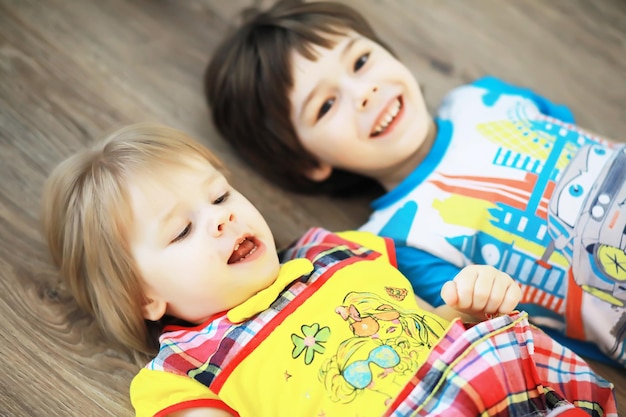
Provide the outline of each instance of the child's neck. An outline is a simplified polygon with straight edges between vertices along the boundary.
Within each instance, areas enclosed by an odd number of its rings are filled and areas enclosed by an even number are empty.
[[[437,135],[437,126],[433,118],[431,118],[427,133],[421,145],[416,152],[411,155],[394,169],[390,174],[377,179],[387,192],[392,190],[398,186],[404,179],[420,165],[429,153],[432,148],[435,139]]]

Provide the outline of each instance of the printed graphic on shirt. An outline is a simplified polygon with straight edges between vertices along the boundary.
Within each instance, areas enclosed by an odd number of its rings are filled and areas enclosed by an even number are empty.
[[[322,327],[317,323],[313,323],[312,325],[301,325],[301,334],[292,334],[291,339],[294,345],[292,353],[292,358],[295,359],[303,355],[305,364],[309,365],[312,363],[316,353],[323,354],[325,351],[324,343],[327,342],[331,332],[329,327],[326,326]]]
[[[519,123],[516,136],[510,128],[501,137],[494,126],[482,126],[481,133],[502,146],[491,163],[525,171],[524,179],[515,181],[506,178],[449,176],[441,173],[432,182],[442,189],[453,193],[449,198],[436,202],[434,206],[449,224],[460,224],[459,219],[468,218],[457,213],[459,206],[467,213],[468,208],[489,213],[491,217],[477,227],[477,233],[467,236],[451,236],[447,240],[474,262],[491,264],[510,273],[522,282],[523,302],[546,307],[569,318],[567,334],[584,338],[582,319],[566,310],[565,300],[571,303],[570,307],[579,306],[582,295],[577,294],[575,286],[613,306],[624,307],[626,299],[626,170],[626,149],[615,149],[593,143],[570,126],[559,126],[555,120],[538,118],[529,132],[547,132],[558,130],[554,135],[538,135],[532,141],[552,151],[543,162],[524,150],[528,141],[524,124]],[[611,331],[623,339],[624,325],[621,319]],[[620,339],[609,353],[616,355]],[[566,284],[571,272],[574,283]]]
[[[522,306],[536,322],[559,330],[571,337],[590,340],[601,339],[606,352],[616,358],[626,359],[624,340],[626,311],[626,146],[609,143],[575,126],[544,115],[528,100],[511,96],[499,97],[486,103],[477,89],[468,88],[458,92],[453,99],[464,103],[449,111],[453,128],[448,149],[437,167],[402,198],[375,213],[364,228],[427,251],[460,267],[470,263],[491,265],[510,274],[523,288]],[[465,116],[457,109],[469,107],[475,107],[475,114]],[[604,328],[602,336],[589,332],[599,332],[593,327]],[[589,312],[582,311],[584,306],[592,308]],[[597,322],[603,314],[603,323]]]
[[[549,249],[560,249],[570,256],[575,280],[584,290],[611,304],[623,307],[626,300],[626,149],[622,148],[615,151],[596,145],[589,145],[582,148],[569,165],[558,182],[550,202],[548,222],[553,239]]]
[[[335,310],[349,328],[353,336],[341,341],[335,354],[324,360],[319,371],[320,380],[324,385],[328,395],[335,403],[350,403],[365,392],[370,396],[375,395],[387,406],[425,360],[429,351],[445,330],[445,325],[435,317],[396,305],[373,293],[350,292]],[[309,340],[309,347],[316,346],[317,338]],[[407,290],[398,288],[394,293]]]

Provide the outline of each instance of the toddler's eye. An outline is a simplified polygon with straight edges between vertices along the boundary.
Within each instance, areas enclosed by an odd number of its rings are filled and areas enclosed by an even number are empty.
[[[212,203],[213,204],[219,204],[227,200],[230,194],[229,192],[225,192],[214,200]]]
[[[336,99],[332,98],[327,100],[322,104],[317,116],[317,120],[321,119],[331,108],[334,103],[335,100]]]
[[[189,223],[172,241],[171,243],[175,243],[182,240],[188,236],[191,230],[192,225]]]
[[[354,65],[354,71],[356,72],[365,65],[369,58],[370,53],[369,52],[360,56],[356,61]]]

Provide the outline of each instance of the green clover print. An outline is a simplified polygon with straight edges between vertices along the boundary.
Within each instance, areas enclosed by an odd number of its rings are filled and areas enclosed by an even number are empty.
[[[320,324],[315,323],[310,326],[302,325],[301,329],[303,336],[292,334],[291,337],[294,347],[292,352],[292,356],[295,360],[304,352],[304,360],[306,365],[310,365],[314,358],[315,352],[322,354],[325,350],[323,343],[327,341],[330,335],[330,329],[326,326],[320,329]]]

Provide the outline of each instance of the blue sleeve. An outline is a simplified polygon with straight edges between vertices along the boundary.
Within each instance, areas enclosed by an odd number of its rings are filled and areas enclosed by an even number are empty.
[[[444,283],[454,278],[461,268],[447,262],[431,254],[416,248],[400,245],[396,241],[396,257],[399,271],[409,279],[413,288],[415,294],[435,307],[445,304],[439,294]]]
[[[535,103],[543,114],[560,120],[567,123],[575,123],[573,114],[567,106],[561,104],[557,104],[527,88],[515,86],[505,82],[498,78],[491,76],[486,76],[473,82],[471,85],[487,89],[490,92],[484,97],[485,105],[495,102],[501,94],[509,94],[518,95],[526,98]]]

